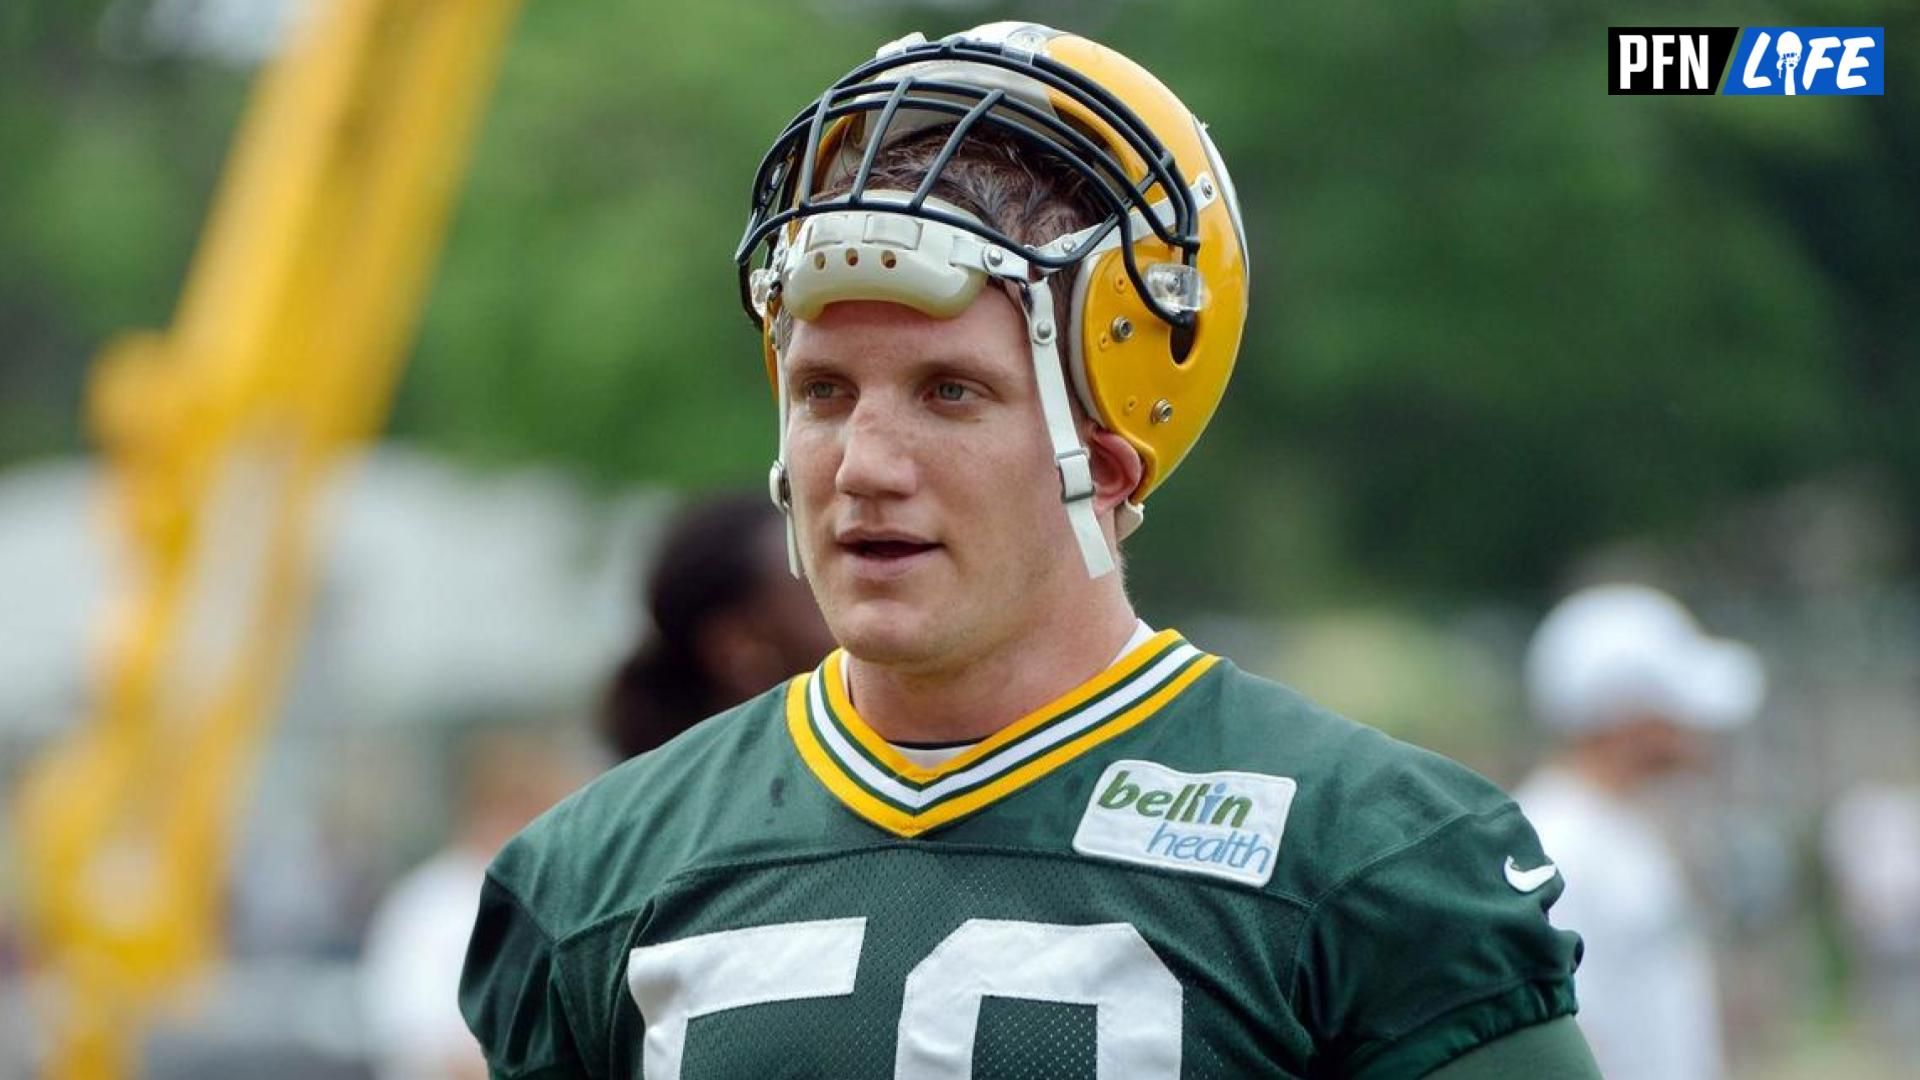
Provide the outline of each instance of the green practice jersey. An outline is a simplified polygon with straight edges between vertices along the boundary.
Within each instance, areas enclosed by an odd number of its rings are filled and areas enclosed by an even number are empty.
[[[847,697],[841,656],[605,775],[528,827],[490,868],[462,985],[462,1008],[500,1077],[778,1078],[1176,1078],[1286,1076],[1417,1076],[1487,1041],[1571,1012],[1579,940],[1545,918],[1562,886],[1523,816],[1499,789],[1458,765],[1338,718],[1163,631],[1090,682],[934,769],[915,766],[864,724]]]

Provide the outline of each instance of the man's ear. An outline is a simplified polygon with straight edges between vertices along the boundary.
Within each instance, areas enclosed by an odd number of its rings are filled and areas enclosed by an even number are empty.
[[[1144,464],[1137,450],[1125,438],[1106,429],[1090,425],[1084,432],[1089,455],[1095,492],[1095,512],[1102,516],[1110,514],[1137,489],[1144,473]]]

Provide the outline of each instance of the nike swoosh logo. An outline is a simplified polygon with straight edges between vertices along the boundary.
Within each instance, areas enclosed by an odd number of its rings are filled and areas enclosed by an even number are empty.
[[[1507,882],[1512,888],[1521,893],[1531,893],[1544,885],[1559,873],[1555,864],[1549,862],[1533,869],[1521,870],[1510,855],[1504,863],[1504,874]]]

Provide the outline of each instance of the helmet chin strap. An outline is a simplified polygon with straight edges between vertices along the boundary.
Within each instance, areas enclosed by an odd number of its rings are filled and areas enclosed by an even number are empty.
[[[1115,570],[1113,555],[1095,513],[1091,458],[1076,430],[1058,350],[1060,335],[1053,308],[1052,292],[1044,279],[1032,283],[1022,280],[1013,283],[1027,323],[1031,357],[1042,408],[1067,515],[1089,577],[1097,579]]]
[[[785,361],[779,351],[775,349],[775,363],[778,405],[778,430],[777,455],[770,469],[768,478],[769,494],[772,504],[782,513],[788,568],[793,578],[804,580],[792,508],[791,485],[785,462],[789,395],[785,373]]]

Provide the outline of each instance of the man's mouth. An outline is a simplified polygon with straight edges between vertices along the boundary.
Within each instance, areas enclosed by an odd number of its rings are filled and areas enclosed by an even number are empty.
[[[886,539],[843,541],[841,547],[860,557],[881,560],[896,560],[908,558],[935,549],[938,544],[906,540]]]
[[[836,533],[835,540],[840,549],[871,568],[905,565],[916,558],[943,546],[917,533],[901,529],[857,526],[842,529]]]

